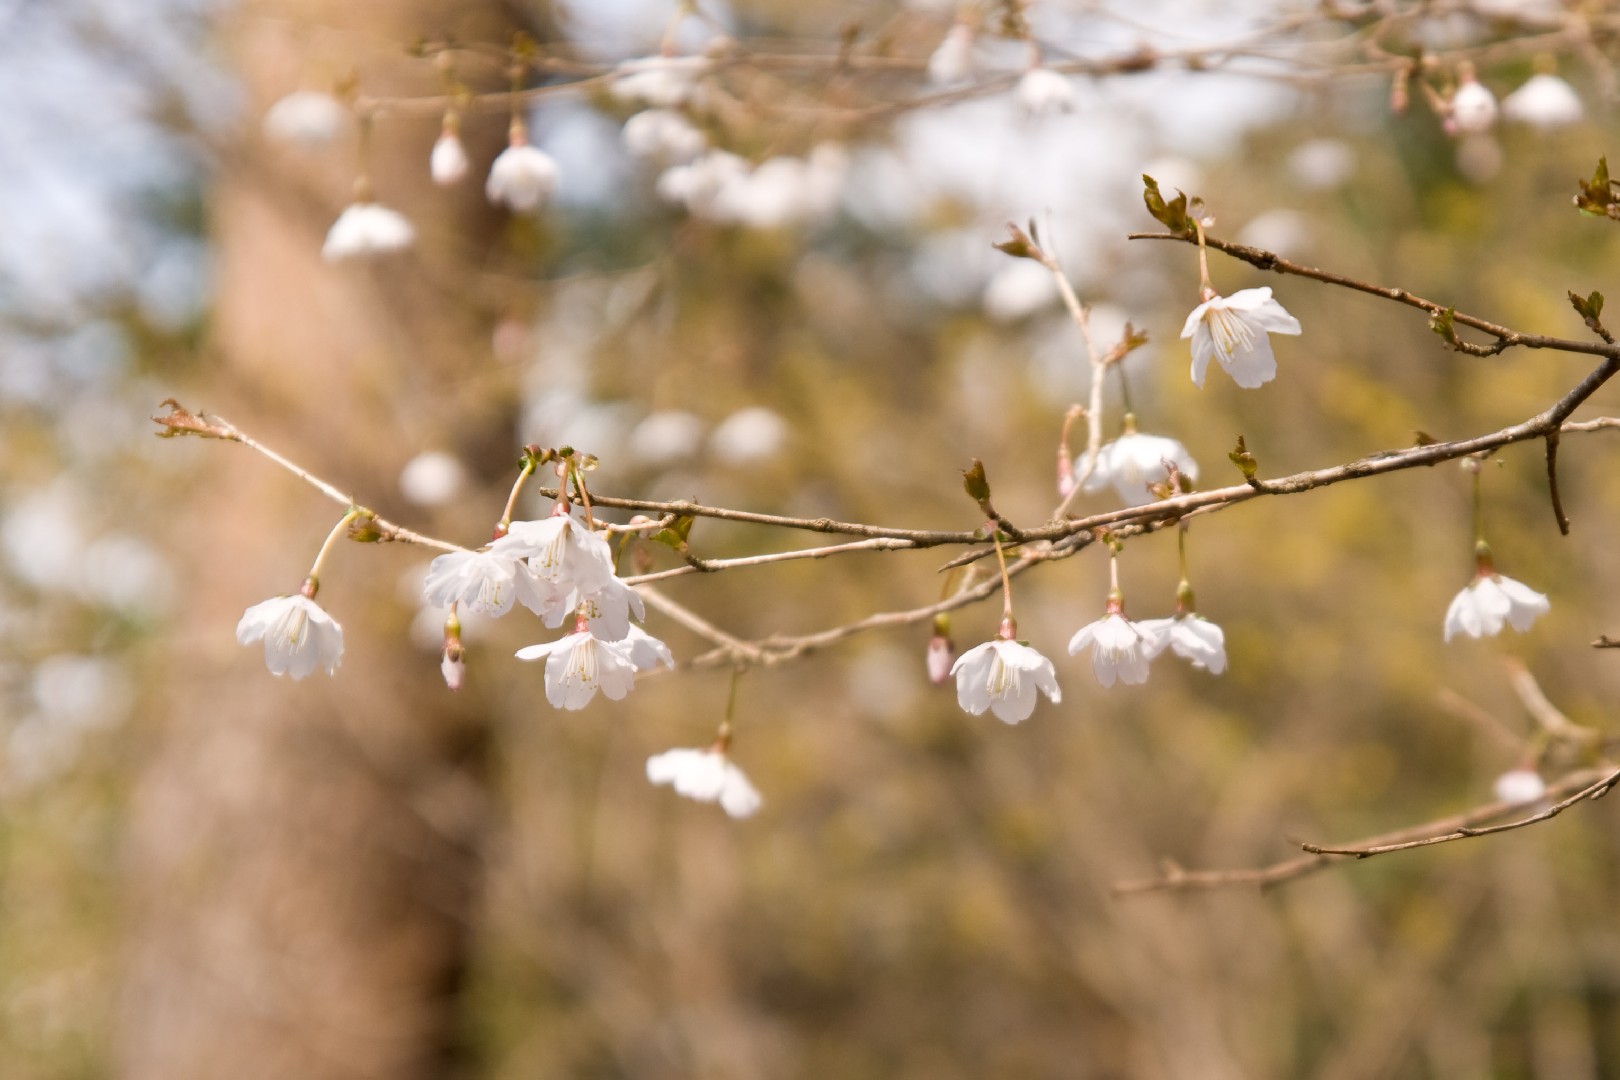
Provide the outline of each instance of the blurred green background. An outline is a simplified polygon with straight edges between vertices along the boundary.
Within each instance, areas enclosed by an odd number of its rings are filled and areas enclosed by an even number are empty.
[[[1145,686],[1102,689],[1062,645],[1102,611],[1108,572],[1098,550],[1024,574],[1015,585],[1021,634],[1056,661],[1065,699],[1016,728],[966,714],[922,670],[928,625],[871,633],[740,681],[734,754],[766,801],[742,823],[645,783],[647,755],[708,742],[727,701],[727,671],[681,671],[574,714],[546,706],[540,670],[507,657],[550,634],[526,614],[468,625],[468,687],[454,696],[439,681],[435,623],[419,618],[421,552],[344,545],[329,564],[321,599],[348,634],[338,676],[277,681],[231,631],[246,606],[295,588],[339,509],[238,446],[153,439],[145,419],[165,396],[221,413],[393,519],[464,544],[479,543],[500,511],[518,445],[573,443],[600,456],[599,491],[934,529],[980,525],[958,470],[982,458],[1004,515],[1038,524],[1056,502],[1051,463],[1064,410],[1087,391],[1082,346],[1061,308],[990,248],[1011,220],[1038,219],[1104,327],[1128,318],[1153,338],[1127,365],[1142,429],[1182,439],[1215,487],[1239,478],[1224,457],[1240,432],[1268,476],[1499,428],[1545,408],[1588,371],[1588,359],[1516,350],[1488,360],[1448,352],[1417,311],[1211,257],[1218,289],[1271,285],[1305,333],[1277,340],[1278,380],[1244,392],[1218,371],[1194,389],[1179,328],[1199,295],[1191,248],[1123,239],[1154,226],[1138,203],[1141,172],[1204,196],[1223,235],[1533,332],[1582,337],[1564,293],[1613,289],[1619,233],[1569,206],[1612,129],[1605,12],[1396,5],[1382,47],[1436,52],[1589,29],[1592,43],[1556,56],[1589,118],[1552,132],[1509,123],[1470,141],[1449,138],[1422,100],[1392,116],[1386,75],[1332,70],[1367,58],[1335,22],[1253,40],[1264,77],[1180,66],[1075,81],[1075,111],[1029,119],[1002,93],[862,121],[854,109],[932,92],[917,72],[727,70],[701,119],[711,139],[755,159],[841,140],[851,161],[834,211],[781,229],[718,224],[661,203],[654,170],[618,149],[628,105],[603,92],[541,97],[530,128],[564,169],[556,203],[535,217],[488,207],[479,177],[506,137],[499,110],[468,114],[469,181],[444,191],[426,173],[438,116],[403,110],[375,121],[371,162],[379,198],[416,222],[417,249],[386,261],[325,265],[318,251],[357,171],[353,129],[319,152],[269,142],[258,120],[284,94],[349,78],[371,97],[437,94],[442,74],[406,48],[419,40],[506,43],[517,28],[566,53],[601,62],[655,52],[671,11],[660,4],[168,3],[143,14],[83,0],[0,14],[13,106],[0,277],[0,776],[0,1074],[9,1077],[1594,1077],[1620,1075],[1620,855],[1606,802],[1512,834],[1336,867],[1277,888],[1116,898],[1111,887],[1161,868],[1246,868],[1482,804],[1536,732],[1503,659],[1521,661],[1571,720],[1607,734],[1620,672],[1589,640],[1617,631],[1610,434],[1566,438],[1560,466],[1572,535],[1557,534],[1539,446],[1512,447],[1485,467],[1487,529],[1501,570],[1550,595],[1553,609],[1528,634],[1441,643],[1442,615],[1471,572],[1469,483],[1455,464],[1248,504],[1196,521],[1189,548],[1200,610],[1225,627],[1232,667],[1217,679],[1166,656]],[[782,564],[668,581],[665,592],[740,638],[809,632],[939,596],[940,551]],[[1169,3],[1028,7],[1050,61],[1243,38],[1287,10]],[[739,2],[709,12],[740,40],[787,53],[848,26],[919,67],[950,26],[950,8]],[[1178,574],[1173,535],[1130,541],[1120,563],[1132,615],[1168,614]],[[468,481],[443,505],[412,504],[400,470],[425,450],[454,455]],[[693,549],[721,558],[822,541],[702,520]],[[752,458],[708,437],[731,415],[762,406],[784,421],[781,446]],[[994,39],[1003,6],[982,9],[982,71],[1019,71],[1025,46]],[[1535,50],[1506,48],[1479,73],[1502,96],[1532,73]],[[953,617],[962,649],[995,633],[993,600]],[[654,612],[647,627],[687,660],[709,646]],[[502,63],[468,56],[459,74],[479,91],[503,87]],[[1607,387],[1579,416],[1615,409]]]

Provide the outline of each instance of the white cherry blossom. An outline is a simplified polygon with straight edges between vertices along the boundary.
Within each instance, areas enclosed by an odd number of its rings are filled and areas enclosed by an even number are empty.
[[[399,212],[375,203],[363,202],[352,204],[343,210],[329,230],[322,247],[322,257],[330,262],[357,257],[367,257],[395,252],[408,248],[414,243],[415,231],[409,220]]]
[[[328,145],[340,134],[349,114],[347,108],[331,94],[312,90],[299,90],[284,96],[271,105],[264,116],[263,127],[266,136],[274,140],[313,149]]]
[[[587,620],[592,633],[603,640],[618,641],[627,637],[631,625],[629,619],[632,612],[638,621],[644,619],[645,614],[643,601],[633,588],[624,584],[618,577],[610,577],[599,589],[579,593],[576,606],[578,614]]]
[[[1498,104],[1493,93],[1469,74],[1460,83],[1451,101],[1450,125],[1456,134],[1479,134],[1488,131],[1494,124],[1498,115]]]
[[[707,137],[680,111],[664,108],[655,108],[636,113],[627,119],[622,130],[624,145],[631,154],[641,157],[673,162],[689,161],[703,153],[708,147]]]
[[[548,198],[556,187],[559,171],[555,160],[544,151],[532,145],[510,145],[493,161],[486,183],[486,195],[490,202],[521,212],[533,211]]]
[[[532,595],[539,587],[527,565],[509,553],[492,549],[480,552],[468,551],[451,552],[436,557],[431,564],[424,583],[424,592],[427,601],[439,608],[458,602],[471,612],[489,617],[499,617],[506,614],[521,595]],[[520,585],[520,578],[529,579]]]
[[[490,551],[525,560],[536,577],[563,592],[593,593],[603,589],[616,574],[612,554],[605,539],[565,514],[555,514],[540,520],[511,522],[506,533],[490,545]]]
[[[718,802],[728,815],[734,818],[745,818],[756,812],[762,804],[762,797],[742,771],[718,747],[706,750],[688,749],[672,749],[647,759],[646,768],[649,781],[657,785],[670,784],[678,794],[703,802]]]
[[[1191,480],[1196,480],[1199,468],[1183,444],[1172,438],[1140,434],[1130,431],[1099,448],[1095,467],[1082,488],[1087,493],[1096,493],[1112,485],[1127,505],[1138,505],[1152,501],[1155,497],[1149,488],[1150,484],[1165,482],[1169,474],[1165,461],[1174,462],[1180,474]],[[1076,461],[1075,469],[1083,475],[1089,458],[1089,452]]]
[[[1141,684],[1147,680],[1152,641],[1138,625],[1127,619],[1112,600],[1104,617],[1084,626],[1072,637],[1068,647],[1069,654],[1074,656],[1088,647],[1093,648],[1092,661],[1094,673],[1102,687],[1112,687],[1117,678],[1128,684]]]
[[[1300,323],[1275,300],[1269,287],[1240,290],[1227,298],[1206,291],[1206,299],[1189,314],[1180,337],[1192,339],[1192,382],[1202,388],[1209,360],[1215,358],[1241,388],[1256,388],[1276,377],[1276,362],[1268,334],[1273,333],[1296,335],[1301,333]]]
[[[1167,647],[1197,668],[1206,670],[1215,675],[1221,674],[1227,666],[1223,631],[1218,625],[1194,613],[1184,613],[1168,618],[1144,620],[1135,625],[1148,641],[1146,659],[1152,661]]]
[[[344,646],[341,626],[312,599],[296,594],[272,598],[248,608],[237,625],[236,634],[239,643],[246,646],[263,639],[266,666],[273,675],[290,675],[295,681],[304,678],[321,666],[332,675],[340,664]]]
[[[1536,618],[1550,610],[1549,598],[1516,580],[1484,569],[1473,581],[1457,594],[1448,608],[1444,626],[1444,639],[1448,641],[1459,632],[1475,638],[1498,635],[1505,622],[1521,633],[1527,631]]]
[[[641,672],[653,670],[660,664],[672,670],[675,664],[671,651],[665,643],[649,634],[639,626],[632,624],[628,626],[624,640],[629,650],[629,656],[636,671]]]
[[[959,705],[969,713],[978,716],[988,709],[1009,725],[1018,723],[1031,716],[1040,690],[1054,703],[1062,701],[1052,662],[1033,648],[1010,639],[999,637],[975,647],[960,656],[949,671],[956,677]]]
[[[1037,66],[1029,69],[1019,80],[1015,93],[1020,106],[1031,116],[1070,111],[1074,106],[1074,92],[1072,82],[1068,77],[1043,66]]]
[[[709,58],[702,56],[655,56],[627,60],[619,65],[620,72],[610,84],[609,91],[616,99],[658,108],[670,108],[685,104],[692,96],[698,82],[710,66]]]
[[[446,128],[435,142],[430,154],[430,176],[434,183],[443,186],[454,185],[464,178],[469,170],[470,163],[463,144],[455,129]]]
[[[1502,113],[1508,120],[1546,130],[1568,126],[1580,122],[1584,112],[1581,100],[1569,83],[1555,74],[1541,73],[1533,76],[1502,101]]]
[[[603,641],[591,633],[581,619],[576,625],[576,631],[556,641],[529,646],[517,651],[517,658],[525,660],[545,659],[545,684],[547,700],[553,707],[573,710],[582,708],[589,703],[599,689],[610,700],[621,700],[633,687],[636,667],[633,655],[633,647],[627,639],[615,642]]]

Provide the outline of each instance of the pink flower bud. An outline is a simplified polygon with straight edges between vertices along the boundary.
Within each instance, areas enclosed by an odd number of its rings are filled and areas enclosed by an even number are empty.
[[[944,684],[950,677],[950,673],[956,657],[956,651],[953,643],[948,637],[936,633],[929,641],[926,653],[926,666],[930,681],[935,684]]]
[[[459,691],[462,687],[464,678],[465,668],[460,647],[453,649],[447,648],[442,659],[441,670],[444,680],[449,689],[453,691]]]

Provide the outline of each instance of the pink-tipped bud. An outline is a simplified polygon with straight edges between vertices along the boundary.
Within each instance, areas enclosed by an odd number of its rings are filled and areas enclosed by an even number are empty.
[[[441,664],[441,673],[448,688],[453,691],[458,691],[462,688],[465,672],[465,666],[459,646],[452,656],[452,649],[446,648]]]
[[[948,680],[957,655],[954,643],[947,636],[937,633],[928,642],[926,653],[926,666],[929,679],[934,684],[943,684]]]

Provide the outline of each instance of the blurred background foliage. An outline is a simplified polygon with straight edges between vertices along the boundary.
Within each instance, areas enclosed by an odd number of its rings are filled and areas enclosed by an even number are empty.
[[[1153,340],[1126,364],[1143,429],[1185,441],[1212,487],[1238,478],[1224,457],[1240,432],[1268,476],[1499,428],[1546,407],[1586,373],[1587,360],[1518,350],[1487,360],[1448,352],[1418,312],[1211,256],[1221,291],[1270,284],[1306,332],[1277,342],[1280,377],[1258,392],[1189,384],[1180,326],[1198,293],[1191,248],[1123,238],[1153,226],[1137,202],[1142,171],[1204,196],[1225,235],[1530,331],[1581,337],[1564,292],[1613,289],[1616,229],[1569,206],[1613,127],[1603,60],[1562,58],[1589,119],[1551,133],[1513,125],[1459,144],[1421,103],[1392,116],[1385,79],[1266,80],[1173,69],[1076,82],[1076,111],[1032,120],[1001,94],[853,127],[742,110],[728,145],[760,155],[844,137],[851,164],[837,210],[809,224],[764,230],[716,224],[660,203],[653,172],[617,149],[624,105],[605,96],[543,99],[531,126],[565,169],[557,203],[535,218],[493,211],[475,177],[505,139],[503,115],[467,117],[475,178],[446,192],[427,182],[436,119],[382,118],[371,157],[380,197],[418,224],[418,249],[388,262],[327,266],[317,252],[356,171],[352,137],[312,155],[268,144],[257,121],[279,96],[357,74],[365,94],[431,95],[439,76],[405,47],[422,38],[505,43],[513,31],[614,61],[654,51],[671,12],[658,3],[433,5],[165,0],[160,15],[84,0],[4,12],[9,160],[0,261],[0,716],[0,1070],[5,1076],[928,1077],[1593,1077],[1620,1074],[1620,853],[1604,802],[1519,833],[1337,867],[1274,889],[1115,898],[1112,885],[1159,869],[1248,867],[1480,804],[1535,734],[1503,659],[1517,658],[1573,721],[1608,733],[1620,672],[1586,642],[1615,627],[1611,435],[1566,438],[1561,463],[1572,536],[1557,535],[1538,446],[1511,447],[1486,467],[1487,527],[1501,570],[1549,594],[1553,609],[1528,634],[1442,644],[1441,616],[1471,571],[1468,480],[1452,465],[1246,504],[1195,523],[1189,544],[1200,609],[1226,628],[1232,667],[1219,679],[1165,658],[1144,687],[1101,690],[1062,642],[1101,612],[1108,578],[1094,549],[1016,582],[1020,632],[1057,661],[1065,698],[1015,729],[965,713],[922,672],[927,626],[873,633],[741,680],[734,755],[767,800],[745,823],[645,784],[648,754],[706,743],[726,703],[728,672],[682,670],[575,714],[546,707],[539,671],[505,658],[545,634],[525,616],[469,625],[468,689],[454,697],[438,683],[436,623],[418,616],[422,556],[391,548],[339,550],[321,596],[349,633],[338,677],[275,681],[230,632],[243,607],[294,587],[337,511],[261,460],[216,443],[153,441],[144,419],[166,395],[224,414],[397,521],[474,544],[499,512],[518,445],[572,443],[600,455],[599,491],[919,527],[972,528],[958,470],[980,457],[1011,520],[1044,521],[1062,412],[1087,391],[1082,347],[1058,303],[998,278],[1005,221],[1037,218],[1103,326],[1129,319]],[[741,638],[811,631],[938,596],[939,552],[783,564],[670,581],[666,592]],[[1226,39],[1286,15],[1285,8],[1165,3],[1030,6],[1037,31],[1084,56],[1148,40]],[[737,2],[717,14],[742,40],[835,40],[845,22],[887,28],[897,54],[925,58],[951,23],[947,9]],[[1535,31],[1490,9],[1393,4],[1431,49]],[[1129,542],[1121,566],[1133,615],[1167,613],[1177,577],[1169,534]],[[400,469],[424,450],[454,454],[469,481],[443,506],[412,505]],[[699,521],[692,545],[714,558],[785,548],[807,538]],[[775,452],[740,454],[712,434],[740,410],[764,408],[783,421]],[[959,647],[991,637],[999,614],[990,603],[954,616]],[[687,660],[708,644],[654,613],[647,626]],[[1515,58],[1480,73],[1501,94],[1533,70]],[[890,76],[892,97],[921,91],[916,77]],[[1610,387],[1580,415],[1614,410]]]

